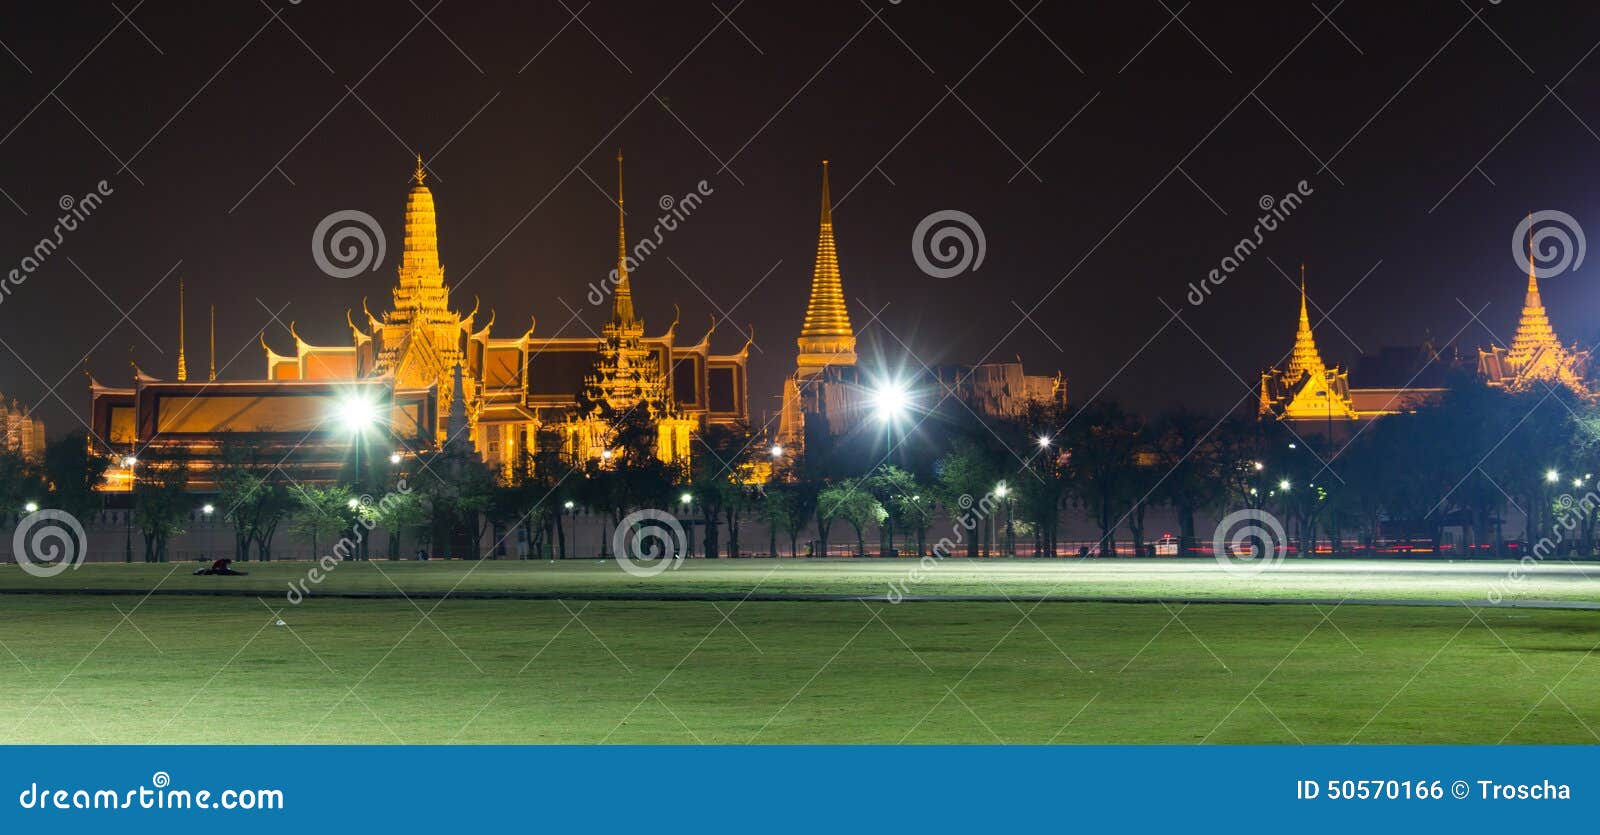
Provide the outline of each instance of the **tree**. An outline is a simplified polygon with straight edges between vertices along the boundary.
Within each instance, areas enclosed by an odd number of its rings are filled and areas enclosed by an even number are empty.
[[[1078,419],[1068,430],[1074,483],[1079,497],[1101,531],[1099,546],[1101,556],[1112,556],[1116,553],[1115,531],[1135,500],[1137,458],[1143,421],[1111,402],[1099,402],[1083,409]]]
[[[291,518],[291,530],[306,537],[310,541],[312,559],[317,559],[322,555],[319,542],[324,535],[338,536],[338,532],[352,528],[356,523],[356,511],[351,505],[356,496],[349,487],[338,485],[323,487],[312,485],[298,485],[292,489],[299,505]],[[341,558],[347,559],[351,556],[345,553]]]
[[[45,495],[47,485],[43,472],[14,449],[0,447],[0,525],[15,520],[29,501],[37,501]]]
[[[76,517],[85,515],[101,507],[104,501],[98,491],[110,462],[108,458],[93,451],[87,431],[79,431],[68,435],[47,446],[44,455],[44,473],[50,484],[53,506]]]
[[[261,561],[270,560],[272,542],[278,525],[297,505],[297,499],[290,494],[288,479],[278,465],[284,454],[257,440],[228,440],[221,444],[219,465],[215,471],[218,493],[217,499],[225,519],[234,525],[236,549],[235,558],[241,561],[249,560],[251,544],[255,544]]]
[[[183,532],[185,522],[193,509],[193,501],[187,493],[188,471],[186,462],[180,458],[154,458],[137,465],[133,487],[133,522],[140,529],[144,542],[145,562],[165,562],[167,558],[167,545],[171,538]]]
[[[887,516],[884,508],[866,487],[863,479],[847,479],[841,482],[824,488],[818,496],[818,517],[828,519],[830,526],[833,519],[841,519],[847,522],[855,532],[858,544],[857,557],[865,557],[864,533],[867,526],[880,522]]]
[[[816,510],[819,488],[813,481],[792,481],[767,485],[762,507],[764,516],[775,536],[781,530],[789,541],[791,555],[799,557],[798,540]],[[774,545],[774,557],[777,549]]]
[[[921,523],[921,530],[925,532],[929,515],[920,503],[922,488],[912,474],[894,465],[886,465],[864,479],[865,484],[884,511],[884,523],[880,529],[880,556],[890,556],[894,548],[894,533],[897,527],[914,529]],[[921,542],[919,537],[919,556]]]
[[[954,512],[964,512],[975,505],[986,509],[992,504],[980,500],[992,492],[1000,477],[1000,468],[991,452],[968,439],[955,441],[950,452],[938,460],[935,466],[935,490],[941,503]],[[969,558],[977,558],[980,554],[980,546],[984,537],[975,535],[966,540]]]

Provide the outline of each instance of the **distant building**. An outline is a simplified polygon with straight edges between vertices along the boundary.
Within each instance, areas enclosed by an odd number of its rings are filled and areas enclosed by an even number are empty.
[[[1518,391],[1526,389],[1535,382],[1563,385],[1582,396],[1592,396],[1585,381],[1592,353],[1575,345],[1569,348],[1562,346],[1551,325],[1539,292],[1532,251],[1530,245],[1529,272],[1525,303],[1510,347],[1494,346],[1479,351],[1478,371],[1488,385]]]
[[[797,345],[796,371],[785,381],[778,439],[785,448],[802,450],[807,437],[842,436],[866,421],[872,388],[888,381],[874,379],[858,366],[856,340],[846,302],[832,218],[828,166],[824,160],[820,228],[809,301]],[[1021,416],[1030,403],[1065,402],[1067,385],[1059,372],[1053,376],[1027,375],[1020,360],[972,365],[944,365],[902,372],[908,376],[898,382],[917,392],[924,408],[947,402],[964,403],[972,413],[987,418]]]
[[[20,405],[14,400],[0,400],[0,448],[16,453],[29,461],[38,462],[42,461],[46,444],[44,423],[31,415],[27,408]]]
[[[1357,377],[1373,385],[1360,388],[1351,387],[1349,371],[1324,363],[1316,346],[1307,307],[1303,266],[1298,327],[1287,367],[1269,369],[1261,374],[1258,408],[1259,417],[1277,419],[1306,431],[1328,430],[1329,434],[1349,434],[1355,422],[1415,410],[1419,405],[1443,393],[1444,376],[1452,362],[1429,345],[1418,348],[1387,348],[1376,356],[1364,359]]]

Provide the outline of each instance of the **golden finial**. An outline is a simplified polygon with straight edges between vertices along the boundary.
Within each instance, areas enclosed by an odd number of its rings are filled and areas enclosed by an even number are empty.
[[[177,360],[177,380],[182,382],[187,380],[187,374],[185,348],[185,329],[184,325],[185,313],[185,285],[184,278],[180,275],[179,292],[179,348]]]
[[[414,182],[419,186],[424,186],[427,174],[423,162],[422,156],[419,152],[416,156],[416,167],[413,176]]]
[[[216,379],[215,352],[215,307],[213,303],[210,307],[210,356],[208,380],[213,383]]]

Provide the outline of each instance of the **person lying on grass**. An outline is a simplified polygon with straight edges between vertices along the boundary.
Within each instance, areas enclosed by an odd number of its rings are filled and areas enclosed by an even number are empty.
[[[193,572],[195,576],[247,576],[248,572],[236,571],[230,568],[232,560],[227,558],[214,560],[209,567],[200,568]]]

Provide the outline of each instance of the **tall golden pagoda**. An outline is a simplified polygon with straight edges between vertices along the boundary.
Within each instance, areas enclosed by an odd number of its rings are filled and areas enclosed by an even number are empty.
[[[1560,384],[1583,396],[1592,396],[1583,380],[1589,359],[1589,352],[1576,347],[1568,348],[1561,344],[1551,324],[1538,287],[1533,244],[1530,233],[1528,261],[1529,270],[1524,304],[1510,349],[1499,346],[1480,351],[1479,370],[1488,385],[1522,390],[1535,381]]]
[[[822,384],[825,377],[838,377],[840,372],[853,369],[857,361],[856,342],[844,293],[832,217],[828,161],[823,160],[820,224],[809,300],[800,335],[797,340],[798,349],[796,371],[785,383],[780,416],[779,443],[797,451],[804,445],[806,415],[844,412],[843,402],[836,402],[832,410],[827,408],[829,386]]]
[[[1299,320],[1289,363],[1285,370],[1272,369],[1262,373],[1259,410],[1262,415],[1270,414],[1285,420],[1346,420],[1358,417],[1351,398],[1347,372],[1337,367],[1330,368],[1324,363],[1316,346],[1308,312],[1304,264],[1301,268]]]
[[[854,365],[856,361],[855,339],[843,290],[831,212],[828,160],[823,160],[823,171],[820,226],[809,302],[801,332],[797,340],[799,351],[797,362],[799,375],[807,375],[829,365]]]

